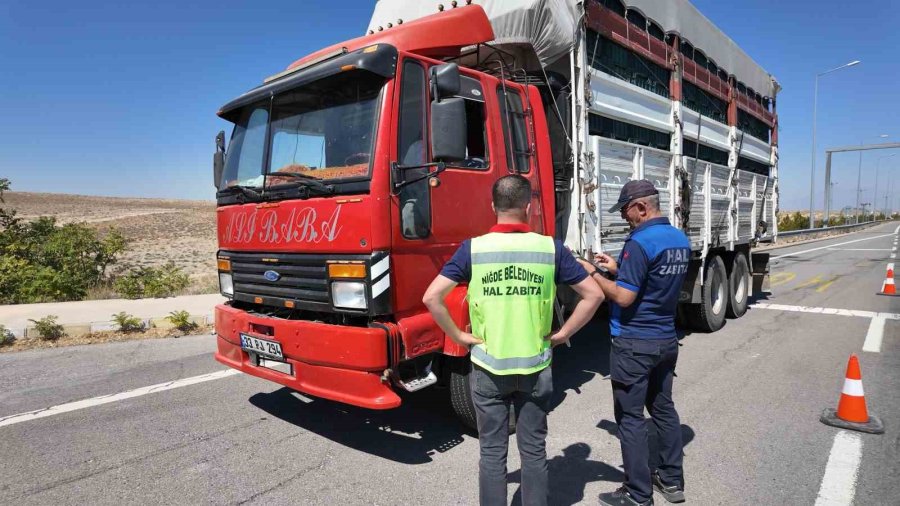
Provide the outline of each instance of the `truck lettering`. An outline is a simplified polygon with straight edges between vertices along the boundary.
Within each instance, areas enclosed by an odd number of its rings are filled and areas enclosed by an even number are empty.
[[[319,220],[316,209],[311,207],[299,209],[293,209],[283,220],[275,210],[268,210],[261,217],[256,209],[252,212],[236,213],[231,216],[225,231],[223,240],[233,243],[249,243],[255,238],[260,242],[266,244],[308,243],[317,244],[323,242],[333,242],[338,236],[342,228],[340,224],[340,214],[342,206],[338,205],[327,219]]]

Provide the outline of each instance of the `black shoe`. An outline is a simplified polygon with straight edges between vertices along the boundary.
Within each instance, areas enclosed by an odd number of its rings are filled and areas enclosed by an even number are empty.
[[[652,472],[652,478],[653,488],[663,496],[669,503],[680,503],[685,502],[685,497],[683,489],[678,485],[667,486],[662,481],[657,471]]]
[[[653,501],[652,497],[644,502],[638,502],[629,494],[624,486],[613,492],[600,494],[599,499],[600,504],[606,506],[653,506]]]

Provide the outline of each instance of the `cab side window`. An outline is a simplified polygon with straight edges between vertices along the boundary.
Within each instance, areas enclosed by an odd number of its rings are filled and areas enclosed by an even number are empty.
[[[487,135],[485,105],[483,89],[478,80],[465,76],[461,76],[461,84],[460,91],[457,96],[464,99],[465,110],[466,114],[467,138],[466,144],[467,148],[466,159],[452,166],[471,169],[487,169],[489,165],[489,153]]]
[[[417,62],[407,59],[403,64],[400,91],[398,146],[397,155],[401,166],[413,166],[425,164],[428,158],[427,139],[426,107],[427,103],[425,68]],[[401,232],[406,239],[421,239],[429,236],[431,229],[431,213],[430,190],[426,178],[401,188],[399,196],[401,215]],[[427,168],[406,170],[405,177],[410,180],[418,178],[427,172]]]
[[[528,138],[525,121],[525,114],[522,99],[518,92],[501,84],[498,88],[498,96],[500,108],[500,119],[503,129],[508,168],[519,173],[529,173],[529,164],[531,153],[528,142]]]

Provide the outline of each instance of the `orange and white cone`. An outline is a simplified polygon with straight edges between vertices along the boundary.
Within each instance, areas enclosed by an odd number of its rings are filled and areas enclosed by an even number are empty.
[[[858,357],[853,353],[849,360],[844,383],[837,410],[827,408],[819,419],[827,425],[876,434],[880,434],[884,432],[883,424],[879,418],[868,414],[864,393]]]
[[[878,294],[883,295],[896,296],[897,294],[895,285],[894,280],[894,264],[890,262],[887,266],[887,271],[886,275],[881,292]]]

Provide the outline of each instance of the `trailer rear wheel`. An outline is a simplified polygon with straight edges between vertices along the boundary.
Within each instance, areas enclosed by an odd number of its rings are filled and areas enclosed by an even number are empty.
[[[727,316],[731,318],[738,318],[742,316],[746,313],[749,304],[750,284],[750,276],[749,265],[745,253],[738,252],[734,256],[728,279],[729,293],[729,302],[727,310]]]
[[[477,422],[472,394],[472,386],[470,382],[472,368],[471,359],[467,356],[453,359],[450,374],[450,395],[451,405],[455,413],[462,423],[473,430],[477,431]],[[516,421],[515,411],[511,406],[509,421],[509,434],[515,433]]]
[[[727,283],[728,279],[722,258],[716,254],[708,258],[704,272],[704,284],[701,289],[701,302],[692,306],[691,322],[695,329],[706,332],[714,332],[722,328],[724,324],[729,297]]]

